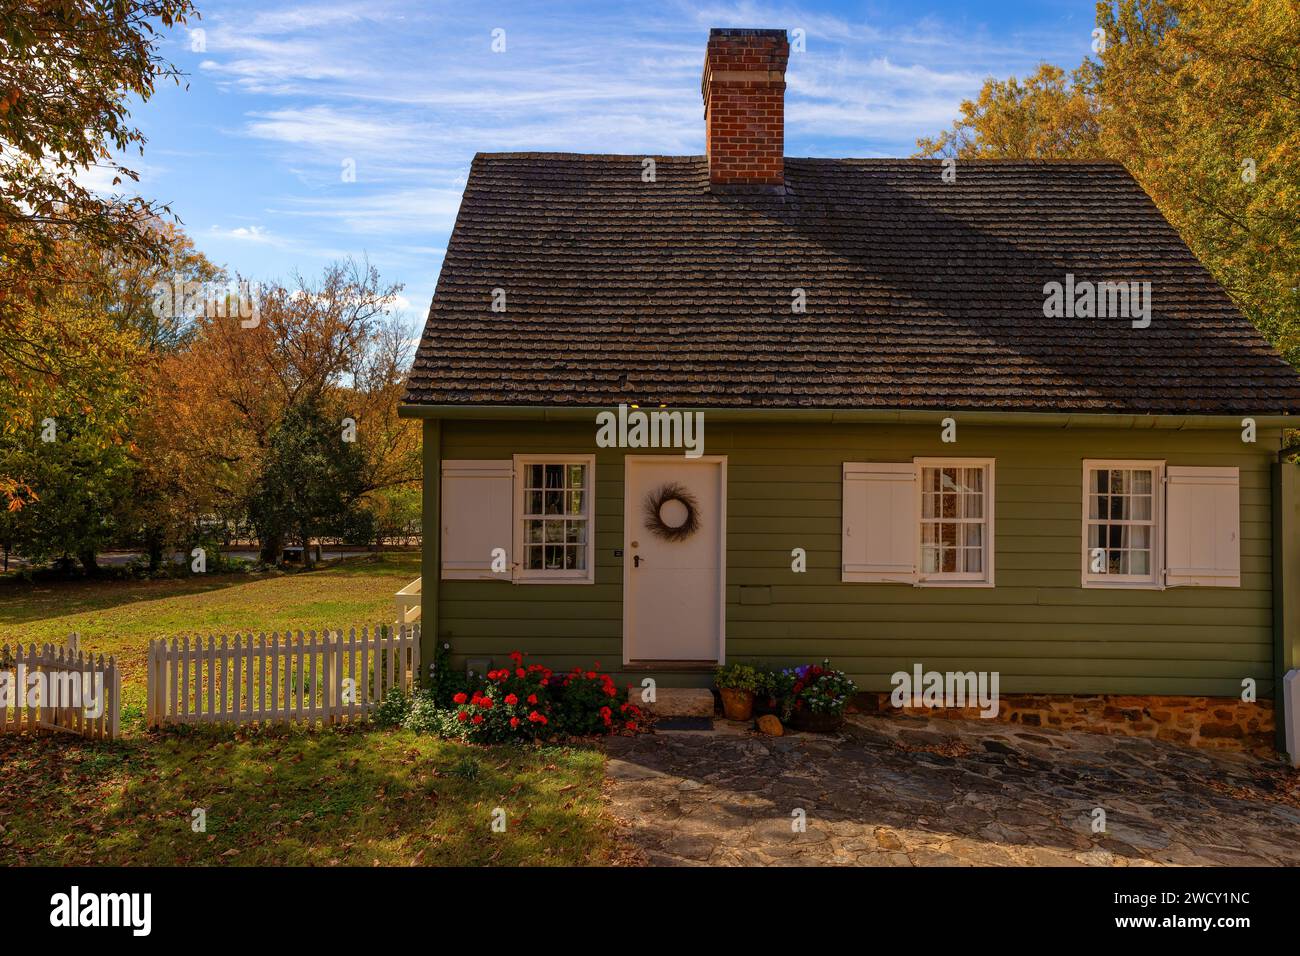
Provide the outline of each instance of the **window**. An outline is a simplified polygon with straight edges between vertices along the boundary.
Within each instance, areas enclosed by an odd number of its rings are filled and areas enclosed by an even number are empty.
[[[991,460],[967,459],[941,460],[919,459],[916,463],[918,470],[920,498],[920,553],[918,584],[992,584],[992,486],[993,464]]]
[[[518,580],[588,582],[594,581],[594,536],[592,525],[594,482],[594,456],[515,456],[516,508],[519,523]]]
[[[943,587],[992,587],[994,583],[994,459],[917,459],[907,463],[843,463],[841,579],[846,582],[895,583]]]
[[[1160,521],[1164,463],[1157,461],[1084,461],[1084,505],[1083,582],[1085,586],[1160,587],[1162,529]]]

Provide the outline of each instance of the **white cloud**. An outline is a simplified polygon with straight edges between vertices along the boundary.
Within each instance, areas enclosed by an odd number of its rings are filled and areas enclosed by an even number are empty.
[[[298,218],[332,222],[335,227],[351,233],[381,236],[413,233],[431,235],[439,235],[448,232],[453,224],[461,200],[461,190],[435,187],[369,192],[351,188],[355,183],[340,188],[328,197],[295,198],[271,212],[289,218]]]
[[[427,0],[380,0],[278,4],[268,0],[210,0],[203,13],[208,43],[195,79],[222,93],[220,124],[257,180],[244,194],[250,207],[204,215],[200,220],[239,215],[235,228],[213,227],[211,237],[224,249],[276,264],[369,251],[388,276],[431,288],[457,211],[470,161],[477,151],[548,151],[644,154],[700,154],[705,140],[699,82],[708,27],[748,25],[805,29],[808,51],[792,55],[788,74],[787,147],[791,155],[908,155],[916,138],[948,128],[962,99],[974,97],[986,75],[1025,74],[1044,58],[1072,67],[1091,37],[984,26],[971,11],[938,18],[901,11],[825,13],[803,3],[753,0],[586,5],[571,11],[559,5],[430,4]],[[489,30],[506,27],[508,52],[492,54]],[[356,183],[342,182],[341,163],[349,158],[356,163]],[[428,304],[422,290],[413,299],[421,312]]]

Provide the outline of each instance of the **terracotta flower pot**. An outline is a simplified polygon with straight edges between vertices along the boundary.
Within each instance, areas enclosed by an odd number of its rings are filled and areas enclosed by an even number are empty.
[[[751,720],[753,712],[754,694],[750,691],[733,688],[720,688],[724,714],[727,719],[741,721]]]
[[[796,730],[817,733],[831,733],[839,730],[844,725],[844,717],[842,713],[817,713],[805,710],[797,710],[793,713],[790,723]]]

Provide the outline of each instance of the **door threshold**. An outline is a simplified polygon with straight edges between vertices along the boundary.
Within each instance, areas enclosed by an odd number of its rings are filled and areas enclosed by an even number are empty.
[[[672,660],[640,660],[625,663],[622,668],[626,671],[654,670],[661,671],[711,671],[718,666],[718,661]]]

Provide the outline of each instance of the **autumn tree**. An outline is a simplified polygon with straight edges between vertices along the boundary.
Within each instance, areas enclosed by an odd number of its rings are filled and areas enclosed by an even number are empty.
[[[351,521],[366,487],[366,460],[356,443],[342,441],[338,424],[319,396],[306,398],[289,407],[271,432],[269,445],[249,501],[250,517],[264,536],[278,540],[296,540],[302,545],[306,567],[312,567],[310,540],[327,533],[337,533]]]
[[[1097,104],[1085,89],[1086,72],[1081,68],[1068,75],[1060,67],[1044,63],[1022,83],[1014,75],[1005,81],[989,78],[975,101],[965,100],[960,104],[960,115],[951,128],[932,139],[919,138],[917,156],[990,159],[1086,159],[1102,157]]]
[[[116,189],[139,178],[118,156],[142,149],[146,138],[130,121],[129,105],[150,99],[160,79],[180,80],[178,70],[159,55],[160,32],[197,16],[190,0],[9,0],[0,12],[0,375],[10,403],[0,409],[29,406],[47,391],[68,396],[78,383],[94,383],[83,372],[99,359],[90,315],[68,316],[68,286],[94,289],[99,253],[110,250],[123,258],[158,260],[169,246],[164,235],[150,226],[166,208]],[[0,506],[18,508],[33,500],[25,484],[0,464]],[[106,175],[113,189],[97,192],[91,185],[97,177]],[[56,305],[49,314],[32,310],[51,301]],[[67,325],[52,321],[71,317]]]
[[[167,383],[159,411],[189,473],[203,476],[205,494],[212,512],[245,506],[258,531],[263,560],[277,560],[284,544],[284,524],[266,520],[271,513],[258,505],[274,436],[289,410],[310,405],[331,418],[340,443],[352,444],[364,462],[361,496],[418,481],[420,473],[419,438],[411,423],[395,416],[402,380],[410,359],[411,335],[392,310],[399,286],[383,283],[373,266],[350,261],[329,266],[317,281],[295,276],[291,283],[263,285],[256,290],[254,317],[206,316],[197,321],[193,341],[163,363],[159,375]]]
[[[6,539],[29,557],[77,558],[93,573],[96,553],[115,533],[112,517],[129,484],[129,418],[137,396],[132,375],[142,353],[137,336],[119,328],[104,310],[101,298],[80,284],[66,285],[39,305],[28,303],[16,316],[33,350],[45,351],[45,363],[40,369],[17,364],[0,367],[0,471],[27,491],[22,507],[7,510]],[[58,347],[66,333],[82,339],[82,347],[72,353]],[[91,257],[94,251],[78,246],[60,250],[61,254]]]
[[[141,198],[119,193],[100,195],[86,183],[89,170],[106,172],[114,188],[139,175],[115,157],[132,150],[142,152],[145,136],[130,120],[129,104],[150,99],[160,79],[179,80],[179,71],[159,54],[160,30],[185,23],[196,14],[191,0],[14,0],[5,3],[0,23],[0,318],[6,314],[5,304],[68,278],[71,264],[54,252],[58,241],[75,241],[101,248],[120,248],[148,257],[161,251],[150,232],[140,227],[156,217],[161,208]]]

